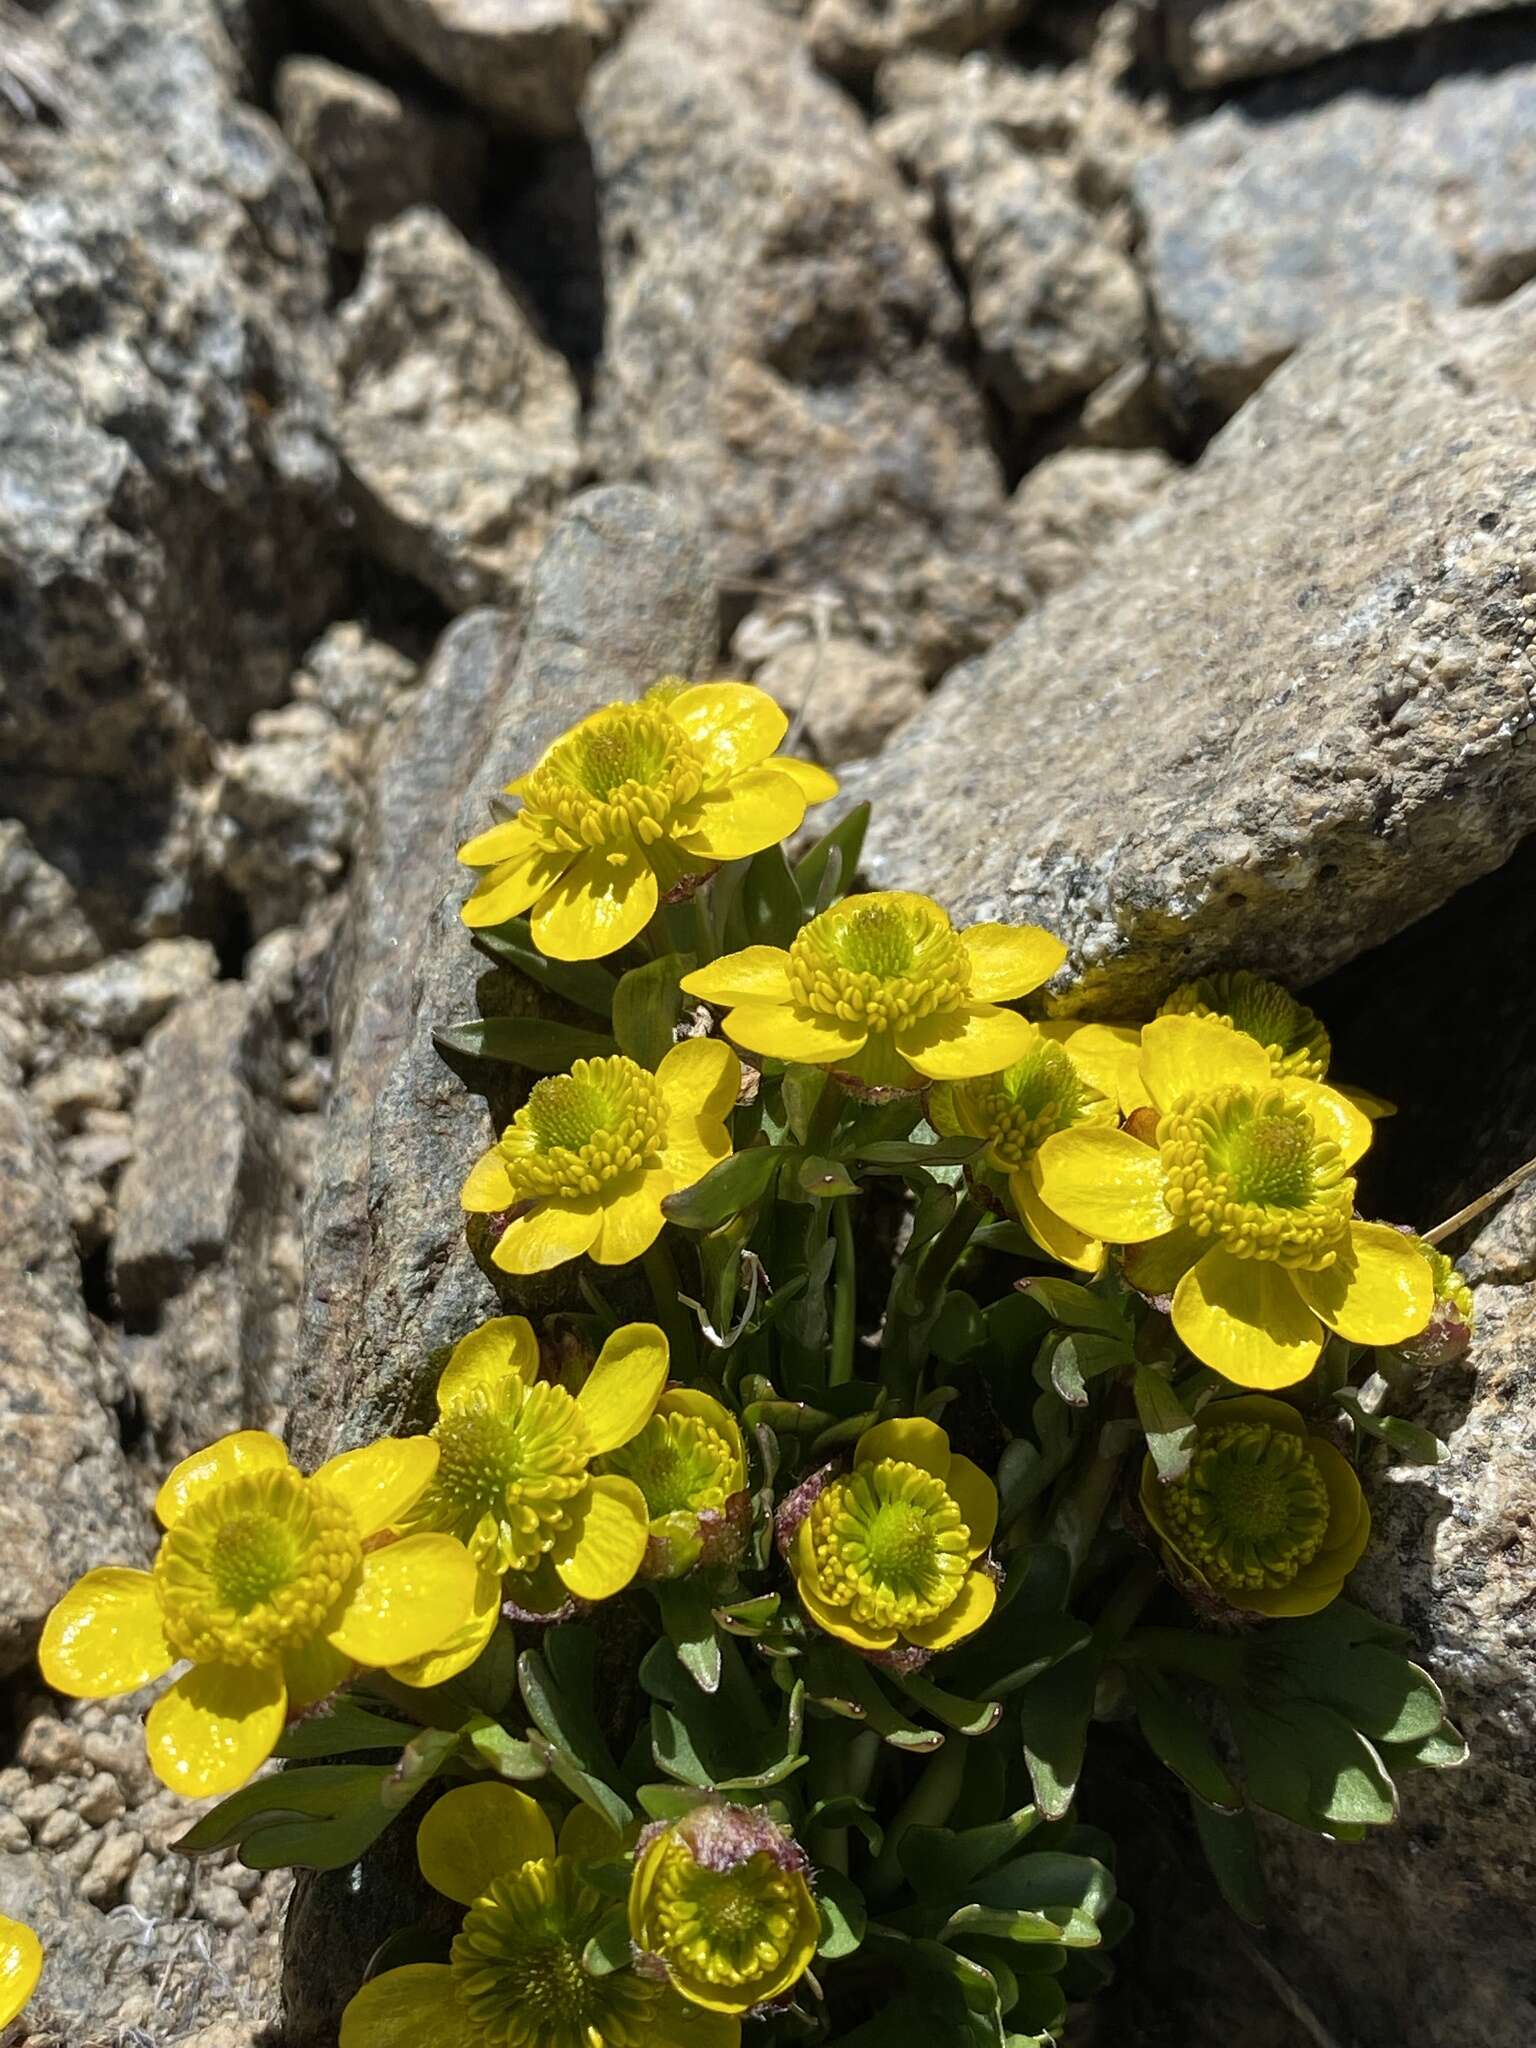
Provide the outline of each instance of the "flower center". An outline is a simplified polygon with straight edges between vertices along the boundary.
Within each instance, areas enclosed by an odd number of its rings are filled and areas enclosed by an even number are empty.
[[[569,1857],[532,1861],[493,1885],[468,1913],[450,1954],[455,1987],[473,2028],[476,2048],[622,2048],[643,2048],[653,2037],[653,2022],[663,1989],[626,1967],[597,1977],[582,1967],[583,1950],[604,1919],[609,1903],[582,1880]]]
[[[656,1877],[654,1922],[660,1953],[679,1973],[728,1990],[771,1978],[784,1967],[799,1931],[797,1886],[804,1881],[784,1869],[764,1850],[723,1871],[700,1864],[683,1842],[668,1847]]]
[[[1107,1101],[1086,1083],[1064,1047],[1041,1034],[1027,1055],[999,1075],[959,1085],[970,1127],[988,1138],[990,1150],[998,1163],[1011,1170],[1024,1166],[1047,1137],[1078,1122],[1109,1113]]]
[[[626,1056],[618,1055],[576,1061],[570,1072],[540,1080],[501,1138],[500,1149],[519,1201],[552,1196],[571,1200],[597,1193],[611,1181],[655,1160],[666,1128],[665,1104],[655,1077]]]
[[[1233,1087],[1207,1096],[1187,1098],[1159,1121],[1157,1132],[1169,1211],[1201,1237],[1214,1238],[1237,1257],[1274,1260],[1286,1266],[1319,1270],[1334,1264],[1348,1232],[1355,1190],[1336,1143],[1321,1137],[1306,1107],[1287,1098],[1281,1089]]]
[[[361,1563],[361,1543],[349,1508],[336,1494],[287,1468],[237,1478],[192,1503],[160,1544],[153,1574],[168,1640],[181,1658],[245,1666],[271,1663],[287,1648],[303,1645],[322,1635]]]
[[[457,1535],[485,1569],[496,1572],[532,1570],[568,1524],[570,1502],[585,1486],[592,1449],[577,1403],[564,1388],[540,1380],[529,1385],[509,1379],[490,1389],[480,1389],[446,1410],[433,1432],[441,1449],[435,1480],[411,1513],[411,1525]]]
[[[1164,1490],[1163,1512],[1180,1550],[1216,1588],[1237,1591],[1271,1590],[1288,1585],[1319,1551],[1329,1527],[1329,1500],[1324,1479],[1302,1436],[1263,1424],[1235,1424],[1203,1430],[1188,1474]]]
[[[970,982],[969,957],[944,912],[924,898],[892,891],[851,898],[809,922],[791,944],[787,971],[796,1000],[813,1010],[877,1033],[958,1007],[966,998]]]
[[[571,852],[633,840],[648,848],[662,838],[675,812],[698,796],[705,783],[704,757],[679,725],[660,706],[615,704],[596,712],[555,745],[522,784],[525,811],[553,845]]]
[[[822,1594],[831,1604],[848,1606],[859,1620],[878,1628],[898,1628],[931,1620],[950,1606],[960,1590],[968,1569],[970,1540],[959,1510],[938,1477],[903,1461],[888,1458],[829,1484],[810,1509],[811,1540]]]
[[[1275,1075],[1323,1079],[1332,1053],[1328,1033],[1318,1017],[1278,983],[1244,969],[1198,979],[1180,986],[1165,1000],[1160,1014],[1188,1014],[1215,1019],[1255,1039],[1268,1052]]]
[[[602,1460],[602,1469],[630,1478],[641,1490],[652,1521],[674,1513],[724,1509],[734,1482],[734,1452],[725,1438],[702,1418],[684,1414],[654,1415],[635,1438]]]

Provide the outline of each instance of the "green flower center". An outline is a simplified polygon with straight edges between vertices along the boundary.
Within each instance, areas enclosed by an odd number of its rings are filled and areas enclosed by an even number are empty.
[[[923,899],[894,892],[854,897],[813,919],[796,937],[789,950],[788,977],[796,1000],[815,1011],[879,1034],[934,1014],[952,1011],[966,1000],[970,983],[970,958],[945,914]]]
[[[1063,1046],[1042,1034],[1025,1057],[998,1075],[957,1085],[966,1127],[987,1139],[995,1163],[1011,1171],[1023,1167],[1046,1138],[1083,1120],[1110,1116],[1110,1104],[1085,1080]]]
[[[457,1535],[484,1568],[497,1573],[532,1570],[568,1525],[571,1501],[585,1488],[593,1449],[576,1402],[564,1388],[541,1380],[527,1384],[508,1379],[493,1390],[479,1389],[444,1412],[433,1432],[441,1451],[435,1480],[410,1514],[410,1525]]]
[[[1289,1584],[1320,1550],[1327,1533],[1330,1512],[1328,1493],[1321,1471],[1300,1435],[1263,1424],[1234,1424],[1203,1429],[1189,1473],[1163,1490],[1162,1513],[1181,1553],[1219,1590],[1242,1591],[1274,1590]]]
[[[948,1608],[960,1592],[969,1567],[970,1537],[958,1507],[936,1476],[901,1460],[885,1459],[832,1482],[812,1505],[809,1520],[820,1591],[830,1604],[848,1607],[857,1619],[872,1627],[898,1629],[931,1621]]]
[[[1179,986],[1163,1003],[1160,1014],[1188,1014],[1216,1019],[1256,1040],[1268,1052],[1275,1075],[1322,1079],[1329,1067],[1331,1048],[1328,1033],[1316,1015],[1276,982],[1242,969],[1199,979]]]
[[[629,1478],[640,1488],[652,1521],[674,1513],[695,1513],[723,1509],[737,1483],[735,1453],[725,1438],[702,1418],[685,1414],[655,1414],[630,1442],[603,1458],[602,1469]]]
[[[194,1501],[161,1542],[153,1574],[168,1639],[180,1657],[245,1666],[272,1663],[284,1649],[309,1643],[324,1634],[360,1566],[363,1550],[347,1503],[324,1487],[287,1468],[239,1477]]]
[[[799,1934],[803,1877],[785,1870],[764,1850],[725,1870],[713,1870],[699,1863],[683,1841],[669,1844],[656,1876],[650,1920],[660,1955],[680,1976],[730,1991],[769,1981],[783,1969]]]
[[[647,2048],[663,1988],[624,1968],[596,1977],[583,1968],[582,1953],[610,1909],[607,1901],[583,1881],[570,1858],[558,1857],[530,1862],[499,1882],[471,1908],[451,1949],[454,1984],[473,2031],[474,2048]]]
[[[1348,1235],[1355,1189],[1336,1143],[1321,1137],[1309,1111],[1279,1090],[1236,1087],[1183,1101],[1159,1122],[1158,1133],[1168,1209],[1199,1236],[1214,1239],[1237,1257],[1272,1260],[1289,1267],[1319,1270],[1333,1265]]]
[[[549,1197],[576,1199],[598,1193],[608,1183],[656,1160],[667,1126],[666,1107],[656,1078],[628,1057],[618,1055],[576,1061],[570,1072],[539,1080],[503,1135],[499,1147],[518,1201]]]
[[[648,848],[663,838],[676,812],[697,798],[705,783],[704,760],[697,747],[662,707],[652,704],[615,704],[593,714],[550,750],[521,786],[526,814],[543,828],[551,845],[570,851],[633,842]]]

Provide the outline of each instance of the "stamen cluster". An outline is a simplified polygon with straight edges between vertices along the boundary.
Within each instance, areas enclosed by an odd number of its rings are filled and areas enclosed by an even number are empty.
[[[550,1197],[573,1199],[598,1193],[608,1183],[655,1159],[666,1127],[666,1109],[656,1077],[623,1054],[576,1061],[570,1071],[537,1082],[504,1134],[499,1147],[519,1201]]]
[[[1260,1090],[1239,1086],[1184,1100],[1158,1121],[1157,1138],[1165,1180],[1164,1200],[1171,1214],[1200,1237],[1215,1239],[1238,1258],[1276,1261],[1283,1266],[1321,1271],[1335,1263],[1347,1237],[1356,1189],[1335,1142],[1321,1137],[1309,1110],[1279,1088]]]
[[[648,848],[660,842],[674,813],[697,797],[705,783],[705,763],[699,750],[664,709],[645,704],[619,704],[594,714],[552,750],[520,786],[526,815],[554,848],[574,852],[630,839]]]
[[[1187,1475],[1167,1487],[1162,1503],[1163,1517],[1182,1554],[1219,1590],[1260,1591],[1285,1587],[1315,1557],[1328,1531],[1329,1499],[1324,1479],[1302,1436],[1262,1424],[1233,1424],[1204,1431]]]
[[[904,900],[890,895],[851,899],[816,918],[802,929],[789,947],[787,972],[794,999],[816,1012],[878,1034],[958,1007],[967,997],[971,980],[970,961],[959,936],[941,912],[918,899]]]

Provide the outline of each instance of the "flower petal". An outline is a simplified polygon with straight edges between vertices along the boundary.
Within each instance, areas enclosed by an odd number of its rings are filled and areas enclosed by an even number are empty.
[[[656,1079],[669,1113],[675,1117],[723,1119],[735,1105],[741,1084],[741,1065],[735,1052],[721,1040],[712,1038],[690,1038],[677,1043],[664,1055],[656,1071]],[[750,950],[773,951],[767,948]]]
[[[229,1666],[195,1665],[164,1692],[149,1711],[145,1729],[148,1758],[157,1777],[172,1791],[192,1799],[233,1792],[267,1761],[282,1732],[286,1715],[286,1691],[280,1666]]]
[[[354,1667],[351,1661],[323,1640],[316,1640],[284,1652],[281,1659],[288,1711],[292,1713],[313,1705],[338,1689],[352,1674]]]
[[[793,756],[775,753],[770,764],[775,771],[788,775],[796,782],[808,807],[829,800],[838,794],[840,785],[835,777],[820,766]]]
[[[578,857],[564,849],[550,850],[536,844],[486,871],[479,879],[461,907],[461,920],[473,930],[497,926],[525,913],[558,884]]]
[[[360,1535],[364,1540],[395,1524],[424,1492],[434,1476],[439,1462],[439,1446],[430,1436],[420,1435],[407,1438],[382,1438],[369,1445],[331,1458],[314,1473],[314,1481],[321,1482],[343,1497],[351,1509]]]
[[[490,1781],[457,1786],[443,1794],[426,1812],[417,1830],[417,1859],[423,1876],[440,1894],[466,1907],[489,1891],[492,1884],[532,1861],[551,1858],[555,1853],[555,1833],[541,1806],[531,1796],[506,1784]]]
[[[1066,960],[1068,949],[1061,941],[1042,928],[991,922],[974,925],[958,934],[971,963],[970,995],[980,1001],[1008,1001],[1024,996],[1045,983]]]
[[[177,1464],[162,1483],[155,1500],[155,1513],[164,1527],[169,1528],[194,1501],[235,1479],[257,1471],[275,1469],[289,1464],[288,1450],[277,1437],[266,1431],[246,1430],[228,1435]]]
[[[668,1988],[647,2021],[646,2048],[739,2048],[742,2022],[738,2015],[703,2009]]]
[[[1163,1173],[1158,1152],[1122,1131],[1086,1124],[1048,1137],[1041,1145],[1032,1164],[1031,1182],[1043,1203],[1071,1225],[1110,1244],[1132,1244],[1165,1235],[1175,1224],[1163,1201]]]
[[[959,1080],[998,1072],[1024,1056],[1034,1040],[1033,1027],[1019,1015],[986,1002],[968,1002],[959,1009],[901,1026],[892,1034],[897,1050],[919,1074],[933,1080]]]
[[[499,1147],[493,1146],[478,1159],[464,1182],[460,1197],[461,1208],[470,1213],[496,1213],[514,1206],[517,1196],[505,1158]]]
[[[971,1554],[974,1558],[987,1550],[995,1534],[999,1510],[999,1500],[996,1486],[983,1469],[965,1456],[954,1455],[944,1482],[946,1489],[959,1508],[970,1534]]]
[[[1067,1266],[1092,1275],[1102,1270],[1106,1254],[1103,1241],[1078,1230],[1050,1209],[1037,1192],[1033,1177],[1037,1170],[1037,1160],[1031,1159],[1028,1172],[1014,1172],[1009,1178],[1010,1194],[1023,1221],[1036,1241],[1045,1252]]]
[[[492,1262],[500,1269],[516,1275],[529,1275],[548,1271],[588,1251],[597,1238],[601,1223],[600,1201],[596,1195],[569,1200],[551,1198],[537,1202],[530,1211],[508,1224],[492,1254]]]
[[[689,855],[709,861],[728,861],[750,856],[790,837],[804,821],[805,800],[795,780],[767,765],[735,776],[726,787],[705,794],[689,807],[671,838]]]
[[[425,1688],[446,1683],[476,1662],[495,1631],[501,1613],[502,1581],[498,1574],[481,1570],[478,1575],[474,1606],[468,1619],[437,1649],[423,1655],[388,1667],[389,1676],[410,1687]]]
[[[665,1385],[669,1366],[669,1345],[660,1327],[650,1323],[633,1323],[616,1330],[604,1344],[588,1378],[575,1400],[595,1455],[610,1451],[630,1441],[646,1424]]]
[[[580,1599],[601,1600],[618,1593],[632,1581],[644,1557],[650,1528],[644,1497],[634,1482],[616,1475],[592,1476],[585,1492],[571,1503],[571,1518],[549,1555],[566,1588]]]
[[[704,754],[712,777],[736,776],[768,759],[788,731],[789,718],[767,693],[741,681],[698,683],[667,702],[666,711]]]
[[[731,1138],[724,1124],[712,1117],[672,1119],[668,1126],[659,1158],[675,1189],[690,1188],[716,1165],[732,1154]]]
[[[833,1064],[854,1056],[864,1044],[867,1034],[860,1028],[791,1003],[782,1005],[754,1002],[734,1007],[723,1021],[726,1033],[747,1050],[766,1057],[807,1064]]]
[[[1273,1078],[1269,1058],[1257,1041],[1215,1020],[1178,1013],[1153,1019],[1141,1032],[1141,1077],[1152,1103],[1165,1112],[1182,1098],[1236,1085],[1262,1087]]]
[[[1386,1225],[1353,1223],[1348,1246],[1335,1265],[1321,1272],[1298,1272],[1293,1276],[1302,1298],[1330,1328],[1351,1343],[1373,1346],[1399,1344],[1426,1327],[1434,1308],[1434,1285],[1430,1266],[1411,1239]]]
[[[4,2029],[19,2015],[30,2000],[40,1978],[43,1965],[43,1947],[34,1931],[22,1923],[0,1916],[0,2029]]]
[[[540,1361],[538,1340],[530,1322],[520,1315],[489,1318],[455,1344],[437,1384],[437,1410],[442,1415],[480,1391],[495,1391],[510,1381],[529,1384],[537,1375]]]
[[[1263,1394],[1249,1394],[1232,1397],[1222,1397],[1209,1403],[1200,1413],[1201,1427],[1221,1427],[1235,1425],[1263,1424],[1271,1429],[1305,1437],[1307,1433],[1306,1421],[1292,1404]]]
[[[461,845],[456,856],[462,864],[472,868],[487,869],[504,866],[537,851],[543,842],[538,828],[524,812],[495,823]]]
[[[537,903],[530,923],[534,944],[550,958],[566,960],[598,959],[619,950],[639,936],[657,908],[658,888],[655,873],[638,848],[628,845],[609,849],[595,848],[581,855]]]
[[[941,1650],[967,1637],[983,1626],[995,1608],[998,1588],[989,1573],[973,1569],[966,1577],[954,1601],[938,1616],[928,1623],[907,1627],[903,1632],[909,1641],[931,1650]]]
[[[1048,1021],[1039,1025],[1042,1033],[1060,1043],[1091,1086],[1118,1106],[1126,1116],[1139,1108],[1150,1106],[1151,1099],[1141,1077],[1141,1034],[1138,1027],[1065,1021]]]
[[[1340,1085],[1335,1090],[1348,1102],[1374,1122],[1394,1116],[1398,1113],[1397,1105],[1389,1100],[1357,1087]]]
[[[474,1609],[479,1574],[471,1556],[453,1537],[421,1532],[366,1553],[358,1580],[338,1622],[327,1633],[332,1646],[361,1665],[381,1668],[437,1650],[464,1622]]]
[[[454,1972],[449,1965],[424,1963],[388,1970],[364,1983],[349,2001],[341,2017],[338,2048],[461,2048],[471,2037],[469,2018],[459,1998]]]
[[[1238,1259],[1219,1247],[1209,1250],[1181,1280],[1173,1296],[1172,1323],[1179,1337],[1200,1361],[1238,1385],[1269,1389],[1293,1384],[1308,1376],[1321,1350],[1323,1328],[1296,1289],[1292,1273],[1268,1261]]]
[[[859,1437],[854,1452],[854,1468],[890,1459],[906,1462],[944,1481],[949,1469],[952,1455],[947,1434],[938,1424],[921,1417],[891,1419],[873,1426]]]
[[[153,1579],[148,1572],[107,1566],[87,1573],[61,1598],[48,1615],[37,1657],[47,1685],[68,1696],[93,1699],[131,1692],[163,1675],[178,1660],[165,1636]]]
[[[1185,1274],[1210,1247],[1210,1242],[1185,1225],[1179,1225],[1163,1237],[1125,1246],[1122,1256],[1125,1277],[1132,1287],[1147,1295],[1164,1296],[1172,1294]]]
[[[791,1000],[787,971],[789,956],[785,949],[764,945],[755,945],[732,953],[683,977],[679,985],[683,992],[720,1007],[760,1003],[779,1004]]]
[[[676,1187],[674,1177],[663,1165],[635,1170],[604,1189],[597,1199],[599,1227],[589,1251],[594,1262],[610,1266],[625,1265],[643,1256],[659,1235],[664,1223],[661,1203]]]
[[[1372,1122],[1364,1111],[1339,1091],[1322,1083],[1291,1077],[1282,1084],[1288,1097],[1305,1103],[1321,1134],[1339,1144],[1346,1166],[1353,1166],[1370,1147],[1374,1134]]]

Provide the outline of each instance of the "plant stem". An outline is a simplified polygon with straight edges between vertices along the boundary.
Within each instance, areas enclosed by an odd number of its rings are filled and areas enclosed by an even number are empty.
[[[920,1290],[922,1304],[929,1305],[941,1295],[954,1268],[963,1254],[976,1230],[988,1215],[987,1207],[966,1193],[960,1197],[954,1215],[935,1238],[924,1259],[921,1271]]]
[[[1106,1653],[1114,1650],[1132,1627],[1161,1584],[1161,1574],[1151,1559],[1144,1559],[1124,1582],[1104,1607],[1094,1628],[1095,1644]]]
[[[882,1848],[871,1868],[863,1887],[871,1902],[890,1898],[900,1887],[904,1876],[898,1854],[903,1837],[914,1826],[940,1827],[948,1820],[963,1788],[967,1750],[963,1738],[951,1733],[927,1766],[885,1832]]]
[[[697,952],[696,966],[701,967],[711,964],[718,955],[712,915],[709,903],[709,890],[706,884],[696,892],[691,900]]]
[[[1081,1570],[1118,1484],[1123,1462],[1121,1454],[1107,1459],[1096,1452],[1074,1484],[1057,1504],[1049,1529],[1049,1539],[1068,1553],[1074,1582]]]
[[[806,1152],[815,1155],[825,1154],[829,1148],[844,1106],[844,1093],[830,1074],[826,1074],[810,1118],[805,1143]]]
[[[829,1385],[841,1385],[853,1377],[856,1331],[856,1251],[851,1210],[851,1197],[834,1197],[831,1203],[836,1244],[833,1318],[827,1380]]]
[[[664,1231],[643,1255],[643,1263],[659,1322],[668,1339],[671,1356],[671,1372],[674,1377],[686,1377],[691,1373],[694,1361],[693,1331],[687,1311],[680,1299],[681,1283]]]

